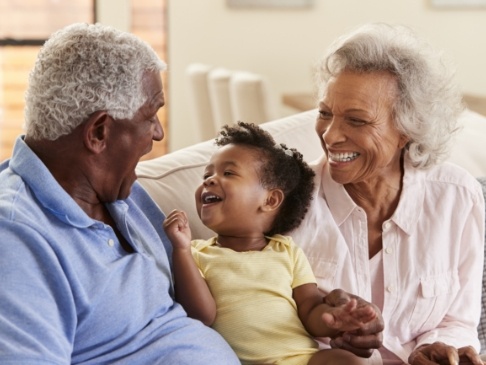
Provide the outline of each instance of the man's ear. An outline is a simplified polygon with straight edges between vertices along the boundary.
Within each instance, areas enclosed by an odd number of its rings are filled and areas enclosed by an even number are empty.
[[[109,129],[111,124],[113,120],[106,111],[97,111],[90,115],[87,121],[85,122],[83,130],[83,137],[86,148],[95,153],[103,151],[106,146],[106,140]]]
[[[280,189],[272,189],[268,192],[266,200],[263,205],[262,210],[267,211],[272,211],[278,209],[281,205],[284,199],[284,194],[282,190]]]

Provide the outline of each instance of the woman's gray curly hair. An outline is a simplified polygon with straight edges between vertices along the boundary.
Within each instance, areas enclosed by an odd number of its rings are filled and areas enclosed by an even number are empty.
[[[146,71],[162,71],[167,67],[148,44],[135,36],[100,24],[88,24],[76,23],[55,32],[40,50],[34,67],[29,76],[29,84],[26,94],[25,123],[27,135],[33,139],[41,139],[54,140],[71,132],[96,111],[104,110],[115,119],[132,118],[137,110],[144,104],[147,98],[143,91],[142,78]]]
[[[453,79],[453,71],[438,52],[433,50],[429,45],[417,38],[411,30],[404,26],[396,26],[380,23],[363,25],[353,32],[338,39],[333,43],[320,63],[316,80],[320,98],[324,97],[329,79],[345,70],[362,73],[381,71],[388,71],[396,77],[398,88],[398,93],[394,108],[394,118],[397,128],[410,139],[406,147],[409,161],[416,167],[426,168],[442,161],[448,156],[453,135],[457,130],[457,119],[464,108],[459,90]]]

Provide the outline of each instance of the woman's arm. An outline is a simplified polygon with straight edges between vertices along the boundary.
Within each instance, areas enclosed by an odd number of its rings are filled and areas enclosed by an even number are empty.
[[[479,195],[472,206],[462,230],[459,252],[459,267],[458,271],[460,287],[461,287],[452,304],[449,311],[436,329],[422,335],[419,345],[410,355],[408,360],[410,364],[417,365],[426,364],[431,360],[440,363],[447,360],[451,363],[470,364],[479,364],[483,363],[474,347],[468,345],[456,348],[439,341],[433,341],[434,337],[439,337],[442,333],[452,335],[457,339],[464,339],[471,328],[476,329],[477,323],[471,321],[477,316],[473,313],[479,312],[483,264],[482,256],[484,252],[483,244],[484,230],[484,204]],[[456,325],[462,323],[461,327]]]
[[[167,217],[163,224],[165,232],[173,244],[173,253],[172,257],[176,299],[183,307],[191,318],[198,319],[208,326],[212,325],[216,316],[216,305],[213,297],[206,282],[202,276],[194,260],[191,250],[191,233],[186,214],[181,211],[173,210]]]

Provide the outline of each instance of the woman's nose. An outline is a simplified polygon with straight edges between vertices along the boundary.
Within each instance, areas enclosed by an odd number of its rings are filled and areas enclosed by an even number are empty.
[[[328,145],[332,145],[336,143],[341,142],[345,139],[345,136],[343,132],[341,123],[334,118],[330,120],[325,129],[323,129],[321,136],[320,136],[324,143]]]

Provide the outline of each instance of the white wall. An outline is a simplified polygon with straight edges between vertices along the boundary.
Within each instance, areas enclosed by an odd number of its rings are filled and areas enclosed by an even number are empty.
[[[435,9],[430,4],[431,0],[316,0],[312,8],[298,10],[280,9],[237,9],[227,7],[226,0],[169,0],[168,43],[169,82],[167,95],[170,124],[168,134],[170,149],[174,150],[197,142],[196,127],[197,120],[193,115],[187,94],[188,86],[184,70],[191,62],[201,62],[236,69],[245,69],[266,75],[277,94],[313,90],[312,67],[330,42],[337,36],[367,21],[382,21],[405,24],[414,28],[438,48],[442,48],[456,64],[458,69],[457,79],[464,91],[486,96],[486,36],[486,9],[466,10]],[[283,107],[282,114],[288,114],[289,110]]]
[[[102,24],[109,25],[123,31],[130,31],[131,25],[131,7],[130,0],[97,0],[96,3],[97,21]]]

